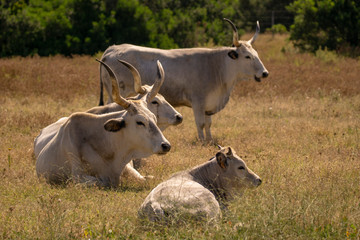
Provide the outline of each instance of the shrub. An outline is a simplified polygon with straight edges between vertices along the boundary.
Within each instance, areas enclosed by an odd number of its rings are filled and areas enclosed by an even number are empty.
[[[290,38],[294,43],[295,46],[304,51],[309,51],[315,53],[319,48],[324,49],[325,47],[330,50],[338,51],[343,46],[350,46],[351,49],[355,49],[359,46],[360,38],[360,1],[350,0],[297,0],[288,6],[288,10],[292,11],[295,15],[294,23],[291,27],[290,31],[291,35]]]
[[[285,26],[281,24],[277,24],[273,25],[271,28],[267,28],[266,31],[266,32],[270,32],[274,34],[276,33],[281,34],[287,33],[287,30]]]

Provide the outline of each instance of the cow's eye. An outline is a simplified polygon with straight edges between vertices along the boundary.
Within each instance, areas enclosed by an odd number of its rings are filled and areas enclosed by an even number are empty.
[[[251,57],[249,56],[244,57],[247,59],[251,59]]]
[[[146,125],[142,122],[140,121],[137,121],[136,124],[141,126],[145,126]]]
[[[160,104],[158,102],[154,100],[155,101],[150,102],[155,105],[156,105]]]
[[[243,170],[246,169],[242,166],[238,167],[239,170]]]

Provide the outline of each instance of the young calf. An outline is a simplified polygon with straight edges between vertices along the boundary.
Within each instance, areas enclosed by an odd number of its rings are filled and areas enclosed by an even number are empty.
[[[222,217],[221,209],[227,201],[232,199],[235,194],[241,194],[244,188],[258,187],[261,183],[261,179],[253,172],[249,169],[241,158],[239,158],[231,147],[221,148],[217,154],[207,162],[190,170],[174,174],[171,178],[155,187],[145,199],[138,212],[140,218],[147,218],[152,221],[168,222],[169,218],[181,219],[179,217],[189,217],[196,220],[205,219],[211,222],[217,221]]]
[[[133,158],[139,158],[146,157],[152,154],[164,154],[168,152],[171,147],[168,141],[157,126],[156,116],[148,109],[145,101],[128,101],[120,96],[116,81],[113,81],[114,86],[116,102],[126,110],[100,115],[85,113],[74,113],[62,124],[56,134],[44,147],[39,154],[36,163],[36,170],[39,177],[44,177],[47,182],[56,184],[66,182],[71,179],[77,182],[104,187],[116,187],[119,182],[119,177],[126,165]],[[157,92],[153,92],[146,102],[151,101]]]

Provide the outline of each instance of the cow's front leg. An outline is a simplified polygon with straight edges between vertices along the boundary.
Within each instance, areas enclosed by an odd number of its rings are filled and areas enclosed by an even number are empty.
[[[103,181],[103,180],[93,176],[87,175],[86,174],[73,172],[72,179],[74,183],[78,183],[84,185],[88,187],[91,187],[96,186],[102,188],[106,188],[110,187],[110,182],[108,181]]]
[[[197,104],[194,104],[193,107],[193,111],[197,128],[198,136],[201,141],[203,141],[205,140],[203,130],[205,126],[205,112],[203,108]]]
[[[123,174],[127,175],[125,174],[132,176],[137,180],[141,182],[145,182],[146,180],[147,179],[143,176],[134,168],[133,167],[131,163],[131,162],[127,164],[124,169],[122,173],[123,176]]]
[[[211,142],[213,140],[212,137],[210,128],[212,123],[211,116],[207,115],[205,115],[205,129],[206,137],[206,141]]]

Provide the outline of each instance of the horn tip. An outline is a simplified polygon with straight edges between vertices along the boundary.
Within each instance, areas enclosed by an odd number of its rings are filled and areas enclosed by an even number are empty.
[[[161,63],[158,59],[157,61],[157,74],[159,79],[161,79],[163,77],[164,73],[163,72],[163,68]]]
[[[162,66],[161,62],[158,60],[157,59],[157,64],[158,68],[161,68]]]

